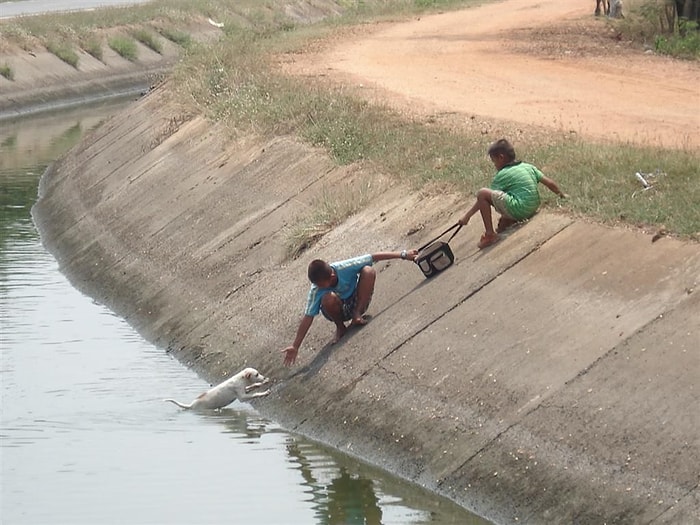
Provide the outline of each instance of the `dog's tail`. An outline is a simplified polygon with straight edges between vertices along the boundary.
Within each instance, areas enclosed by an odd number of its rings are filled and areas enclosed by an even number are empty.
[[[164,399],[165,402],[170,402],[184,409],[190,409],[192,406],[192,404],[189,404],[189,405],[181,403],[173,399]]]

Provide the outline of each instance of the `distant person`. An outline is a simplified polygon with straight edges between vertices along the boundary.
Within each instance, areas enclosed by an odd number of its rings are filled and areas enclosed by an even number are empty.
[[[346,332],[349,326],[363,326],[367,321],[363,316],[369,307],[375,286],[376,272],[372,266],[375,262],[392,259],[416,260],[417,250],[404,250],[400,252],[385,252],[364,255],[330,264],[320,259],[313,260],[308,267],[308,278],[312,284],[308,293],[304,315],[299,325],[293,344],[282,350],[285,354],[284,363],[286,367],[294,364],[300,347],[316,315],[321,314],[336,325],[336,332],[331,344],[338,342]]]
[[[476,212],[480,212],[486,230],[477,246],[482,249],[494,244],[500,239],[499,234],[516,223],[531,218],[538,210],[540,203],[538,186],[540,182],[553,192],[563,198],[567,197],[553,180],[547,177],[535,166],[521,161],[516,161],[515,148],[505,139],[500,139],[490,145],[488,154],[497,171],[490,188],[481,188],[476,194],[476,202],[458,222],[465,226]],[[493,227],[491,207],[492,205],[501,216],[496,231]]]

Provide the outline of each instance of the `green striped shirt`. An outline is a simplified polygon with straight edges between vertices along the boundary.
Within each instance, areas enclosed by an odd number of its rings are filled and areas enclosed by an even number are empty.
[[[533,216],[540,205],[540,198],[538,188],[538,184],[544,175],[539,169],[532,165],[524,162],[515,162],[505,166],[498,171],[491,185],[491,190],[500,190],[506,194],[505,202],[508,215],[517,220],[524,220]]]

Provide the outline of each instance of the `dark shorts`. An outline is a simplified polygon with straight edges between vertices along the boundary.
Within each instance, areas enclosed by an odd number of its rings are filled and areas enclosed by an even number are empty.
[[[357,291],[355,291],[352,296],[347,299],[342,301],[342,321],[350,321],[352,318],[354,309],[357,303]],[[321,306],[321,312],[326,319],[330,321],[333,321],[325,311]]]

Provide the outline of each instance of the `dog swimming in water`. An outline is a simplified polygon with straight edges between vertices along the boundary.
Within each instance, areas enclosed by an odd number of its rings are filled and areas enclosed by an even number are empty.
[[[270,389],[260,392],[250,392],[270,382],[270,379],[264,376],[254,368],[247,367],[230,378],[215,386],[209,390],[201,394],[189,404],[185,404],[172,399],[164,399],[184,409],[203,410],[212,410],[222,408],[230,404],[237,399],[243,401],[266,396],[270,394]]]

